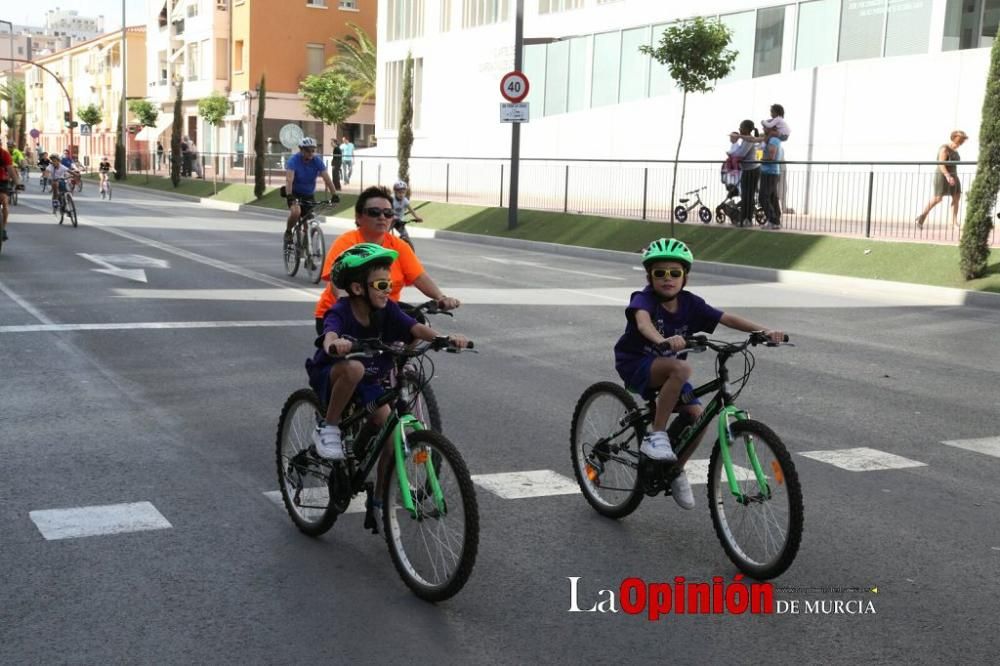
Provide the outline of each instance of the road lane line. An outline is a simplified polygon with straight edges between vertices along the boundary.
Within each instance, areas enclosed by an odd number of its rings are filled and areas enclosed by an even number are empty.
[[[916,461],[897,455],[865,447],[848,449],[804,452],[798,454],[806,457],[835,466],[844,470],[856,472],[890,470],[926,466],[926,463]]]
[[[504,499],[513,499],[559,495],[576,494],[580,492],[579,487],[575,480],[552,471],[553,470],[540,470],[476,475],[472,475],[472,480],[482,488]]]
[[[536,262],[521,260],[487,256],[481,255],[482,259],[496,263],[517,266],[524,266],[546,270],[586,276],[618,281],[624,281],[627,279],[622,277],[577,270],[567,269],[550,266],[540,262]]]
[[[304,320],[242,321],[203,321],[181,322],[152,322],[69,324],[12,325],[0,326],[0,333],[61,332],[89,331],[129,330],[203,329],[208,328],[247,328],[270,327],[294,327],[313,326],[313,320]]]
[[[55,323],[50,319],[24,299],[10,289],[0,280],[0,291],[6,295],[14,302],[31,315],[37,320],[43,324],[50,325]]]
[[[1000,458],[1000,437],[987,437],[983,438],[958,440],[951,440],[943,441],[942,444],[953,447],[971,451]]]
[[[149,502],[108,505],[32,511],[28,515],[45,539],[52,540],[172,528],[168,520]]]

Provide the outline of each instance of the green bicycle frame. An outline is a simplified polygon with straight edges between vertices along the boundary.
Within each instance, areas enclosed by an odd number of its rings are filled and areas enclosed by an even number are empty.
[[[749,418],[747,412],[732,405],[723,407],[718,417],[718,436],[720,444],[720,450],[731,493],[739,500],[744,500],[743,494],[737,485],[735,472],[730,451],[731,441],[730,425],[731,420],[745,420]],[[766,480],[766,476],[761,466],[754,447],[752,438],[748,438],[747,445],[747,453],[759,487],[766,496],[770,496],[770,490]]]
[[[394,426],[393,439],[395,463],[404,508],[410,513],[411,517],[417,518],[417,512],[413,500],[405,467],[406,451],[406,442],[405,429],[421,430],[425,429],[423,423],[411,414],[404,414],[398,417]],[[446,513],[445,503],[432,456],[428,456],[427,460],[423,463],[426,467],[429,482],[436,507],[442,514]]]

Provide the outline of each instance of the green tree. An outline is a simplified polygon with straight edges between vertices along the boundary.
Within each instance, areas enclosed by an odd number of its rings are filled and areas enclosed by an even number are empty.
[[[214,128],[215,138],[214,144],[218,146],[218,127],[222,125],[224,118],[229,112],[230,104],[227,98],[215,90],[209,97],[203,98],[198,102],[198,112],[201,117]],[[215,184],[215,175],[218,171],[218,149],[216,149],[213,159],[214,166],[213,171],[213,186],[217,188]]]
[[[183,81],[177,82],[177,88],[173,111],[173,120],[170,144],[170,178],[172,183],[175,188],[179,186],[180,182],[181,166],[181,143],[183,118],[182,113],[183,85]]]
[[[3,122],[7,125],[15,142],[22,151],[25,143],[24,131],[26,115],[26,97],[24,81],[14,80],[0,87],[0,99],[8,103],[8,115],[2,118]]]
[[[92,103],[80,110],[78,110],[77,115],[81,122],[88,125],[93,126],[100,124],[103,118],[102,110],[94,104]],[[88,148],[88,155],[92,151],[92,139],[88,140],[88,144],[91,144]]]
[[[967,210],[960,243],[960,268],[966,280],[981,277],[986,273],[989,255],[989,237],[994,225],[992,217],[1000,188],[1000,40],[996,40],[992,46],[990,67],[988,73],[979,136],[980,149],[976,174],[969,193]]]
[[[266,90],[264,74],[262,75],[258,89],[258,105],[254,141],[255,160],[254,169],[254,193],[256,198],[261,198],[266,190],[265,175],[265,146],[264,125]]]
[[[329,63],[334,71],[346,77],[351,83],[354,88],[355,95],[359,98],[359,105],[374,97],[377,72],[377,53],[375,43],[362,27],[348,21],[347,25],[353,30],[354,34],[340,39],[332,39],[337,49],[338,53],[330,58]]]
[[[327,71],[317,75],[309,75],[300,84],[299,92],[305,100],[306,112],[311,116],[325,124],[337,126],[356,111],[359,105],[355,90],[351,83],[344,75],[331,71]]]
[[[728,49],[731,38],[731,30],[716,20],[709,20],[700,17],[671,25],[662,34],[657,49],[644,45],[639,47],[640,52],[648,55],[658,62],[667,66],[670,76],[683,93],[679,135],[676,149],[671,192],[671,236],[673,236],[673,217],[679,156],[683,137],[687,95],[691,92],[709,92],[714,90],[715,82],[729,74],[738,52]]]
[[[413,115],[413,106],[412,102],[413,90],[413,62],[412,53],[408,53],[404,67],[399,126],[397,144],[397,157],[399,165],[398,178],[410,184],[409,162],[413,141],[412,121]]]
[[[145,127],[155,127],[158,121],[159,111],[152,103],[146,100],[131,100],[128,104],[128,109],[138,120],[141,125]]]
[[[116,136],[115,147],[114,168],[115,172],[114,176],[115,180],[121,180],[127,178],[126,169],[126,156],[125,139],[122,130],[122,120],[126,111],[126,104],[124,95],[122,95],[118,108],[119,117],[116,126]]]

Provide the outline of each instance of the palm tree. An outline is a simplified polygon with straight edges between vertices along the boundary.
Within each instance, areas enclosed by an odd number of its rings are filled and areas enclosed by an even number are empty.
[[[360,26],[350,22],[346,23],[355,33],[340,39],[332,38],[338,50],[338,54],[330,58],[328,63],[333,70],[345,76],[355,86],[355,92],[359,99],[360,104],[375,96],[375,90],[377,66],[376,47],[372,39]]]
[[[10,138],[19,144],[19,147],[23,149],[23,125],[26,113],[26,98],[25,85],[23,81],[15,80],[7,84],[0,86],[0,100],[7,102],[8,106],[8,114],[3,119],[11,133]]]

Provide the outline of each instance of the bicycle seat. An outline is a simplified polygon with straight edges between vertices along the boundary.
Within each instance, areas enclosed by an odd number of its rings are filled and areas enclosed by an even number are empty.
[[[685,203],[689,201],[691,199],[687,198],[683,198],[679,199],[680,204],[681,203]]]

